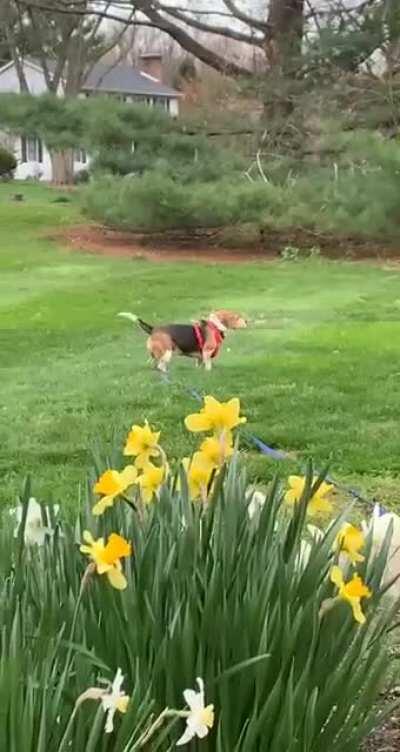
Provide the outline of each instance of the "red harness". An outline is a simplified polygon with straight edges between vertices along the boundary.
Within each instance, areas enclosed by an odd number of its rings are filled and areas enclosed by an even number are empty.
[[[215,358],[219,351],[224,340],[224,335],[213,322],[207,320],[206,324],[209,330],[212,332],[214,348],[211,354],[211,358]],[[203,353],[205,345],[205,341],[202,330],[200,324],[197,323],[193,325],[194,332],[200,352]]]

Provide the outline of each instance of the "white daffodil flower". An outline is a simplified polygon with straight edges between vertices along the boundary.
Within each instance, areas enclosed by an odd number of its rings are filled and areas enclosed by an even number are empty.
[[[46,535],[52,535],[54,531],[51,526],[51,521],[48,507],[43,507],[37,502],[35,498],[31,497],[28,502],[28,506],[24,531],[24,540],[26,545],[44,545]],[[10,511],[10,515],[14,516],[16,522],[16,526],[14,530],[14,537],[18,536],[20,526],[22,522],[24,510],[21,504]],[[60,508],[57,505],[53,507],[54,514],[57,515]],[[48,523],[44,525],[44,519]]]
[[[311,544],[308,540],[304,539],[300,542],[300,549],[295,561],[295,569],[298,571],[303,571],[307,566],[309,562],[312,550],[314,544],[322,540],[323,536],[323,533],[317,526],[309,524],[307,526],[307,530],[312,540]]]
[[[297,554],[294,566],[297,571],[303,571],[307,567],[310,557],[312,548],[311,544],[307,541],[303,539],[300,544],[300,549],[298,554]]]
[[[254,493],[252,490],[248,495],[249,499],[250,497],[250,502],[247,509],[250,520],[261,510],[265,503],[266,499],[266,495],[260,491],[255,490]]]
[[[309,533],[314,541],[319,542],[323,539],[324,535],[320,528],[314,525],[308,523],[307,528],[307,529]]]
[[[121,689],[124,679],[120,668],[119,667],[109,692],[104,693],[101,699],[102,705],[104,710],[107,714],[105,729],[105,733],[111,733],[113,730],[113,721],[116,710],[123,714],[126,713],[129,700],[129,696],[124,693]]]
[[[76,702],[76,708],[87,700],[97,700],[101,701],[103,708],[106,713],[105,733],[112,733],[114,726],[113,722],[115,713],[118,711],[123,714],[126,713],[130,697],[124,693],[121,689],[124,679],[120,667],[118,669],[113,682],[108,689],[104,689],[97,687],[88,688],[85,692],[81,694]]]
[[[364,521],[362,524],[362,528],[365,535],[372,534],[372,548],[371,553],[372,557],[377,557],[381,550],[390,526],[392,526],[392,534],[389,547],[388,554],[383,580],[384,586],[390,582],[396,577],[399,577],[388,591],[393,598],[400,597],[400,516],[394,513],[384,512],[383,514],[380,507],[377,503],[374,507],[372,516],[368,523]]]
[[[205,706],[204,683],[201,678],[197,678],[197,683],[199,687],[199,692],[191,689],[186,689],[183,694],[185,701],[190,709],[186,721],[186,729],[182,736],[178,741],[176,746],[181,746],[188,743],[196,736],[201,739],[207,736],[214,723],[214,705]]]

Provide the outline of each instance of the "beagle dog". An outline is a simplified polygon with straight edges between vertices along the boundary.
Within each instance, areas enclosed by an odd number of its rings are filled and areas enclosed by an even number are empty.
[[[241,315],[228,310],[217,310],[208,317],[192,324],[176,324],[153,326],[147,323],[133,314],[122,312],[118,314],[135,322],[149,335],[146,346],[158,370],[166,372],[174,353],[196,359],[197,364],[203,364],[206,370],[211,370],[212,360],[218,356],[227,330],[247,328],[247,322]]]

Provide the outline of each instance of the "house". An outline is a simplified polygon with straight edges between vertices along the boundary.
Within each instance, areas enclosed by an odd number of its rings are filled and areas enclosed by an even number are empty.
[[[178,117],[180,93],[174,89],[162,83],[162,55],[148,54],[141,56],[141,69],[136,69],[126,64],[111,64],[97,63],[88,75],[83,85],[79,96],[86,98],[98,94],[115,97],[122,101],[133,103],[141,103],[151,107],[160,107],[174,117]],[[16,179],[36,178],[51,182],[52,170],[50,156],[45,144],[38,137],[23,137],[0,133],[0,142],[14,154],[17,160]],[[44,73],[39,63],[27,58],[23,64],[29,90],[33,95],[39,95],[47,91]],[[11,62],[0,68],[0,93],[11,92],[17,93],[21,91],[15,64]],[[78,149],[74,156],[74,169],[75,173],[87,167],[89,158],[83,149]],[[62,90],[58,93],[62,96]]]

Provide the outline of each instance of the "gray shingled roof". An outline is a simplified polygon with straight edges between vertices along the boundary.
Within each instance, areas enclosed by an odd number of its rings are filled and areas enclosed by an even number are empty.
[[[127,94],[143,96],[174,97],[180,96],[179,92],[155,80],[136,69],[128,65],[120,65],[112,66],[101,63],[97,63],[88,76],[82,87],[82,91],[91,91],[95,90],[103,92]]]

